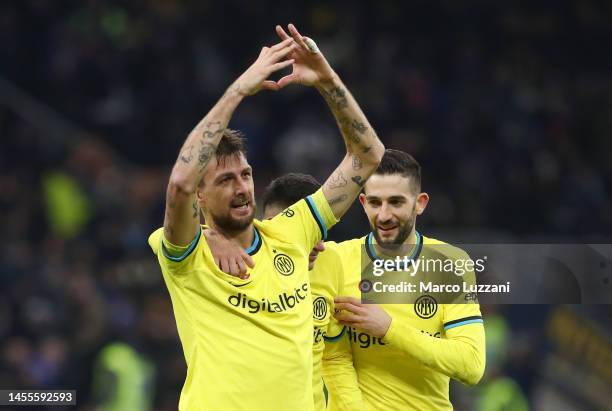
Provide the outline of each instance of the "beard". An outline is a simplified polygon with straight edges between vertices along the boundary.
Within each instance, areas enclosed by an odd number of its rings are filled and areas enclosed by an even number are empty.
[[[253,220],[255,215],[256,209],[256,205],[254,200],[250,201],[251,208],[251,212],[247,215],[243,217],[238,218],[231,216],[231,208],[226,213],[221,215],[217,214],[211,212],[211,218],[218,229],[222,230],[223,232],[230,233],[236,233],[244,230],[249,227]]]
[[[413,212],[410,217],[406,221],[398,223],[398,233],[394,238],[390,239],[382,239],[375,224],[372,228],[373,233],[379,247],[386,249],[395,250],[402,246],[407,239],[410,234],[415,226],[416,218],[416,214],[413,209]]]

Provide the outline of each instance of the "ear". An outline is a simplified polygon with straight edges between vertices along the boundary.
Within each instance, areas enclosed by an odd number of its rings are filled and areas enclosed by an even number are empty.
[[[416,199],[415,210],[416,208],[417,215],[421,215],[423,213],[427,206],[429,201],[429,195],[426,193],[419,193]]]
[[[359,203],[360,201],[361,205],[365,207],[365,205],[366,197],[364,193],[360,193],[358,199],[359,197]]]

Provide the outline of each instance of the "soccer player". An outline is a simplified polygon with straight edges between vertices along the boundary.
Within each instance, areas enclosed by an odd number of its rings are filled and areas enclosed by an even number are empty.
[[[312,377],[312,310],[310,285],[308,279],[308,253],[346,211],[371,173],[375,170],[385,149],[356,102],[311,39],[302,37],[293,25],[289,25],[290,36],[278,25],[276,29],[282,41],[271,47],[264,47],[256,61],[232,84],[217,103],[189,134],[180,151],[168,182],[164,226],[149,236],[149,243],[156,255],[171,298],[188,369],[179,404],[179,410],[221,409],[228,410],[313,410]],[[266,221],[254,220],[255,205],[252,172],[245,155],[243,140],[239,133],[226,129],[232,114],[245,97],[255,94],[262,88],[277,90],[294,83],[317,87],[337,120],[346,145],[346,156],[321,188],[292,207],[292,213],[285,213]],[[209,227],[244,248],[256,264],[247,278],[237,278],[223,273],[216,265],[202,232],[199,217],[200,208]],[[292,73],[275,82],[267,79],[270,74],[292,64]]]
[[[326,341],[334,341],[344,336],[344,329],[333,316],[334,306],[334,298],[344,294],[343,289],[344,283],[342,262],[332,243],[326,248],[322,240],[315,245],[309,257],[309,275],[312,292],[313,306],[313,390],[315,411],[326,411],[326,405],[322,375],[322,363]],[[281,213],[293,213],[293,204],[317,191],[322,186],[315,178],[309,175],[297,173],[289,173],[273,180],[266,188],[262,197],[264,219],[270,219]],[[210,229],[206,229],[204,233],[208,240],[212,254],[222,270],[232,275],[239,276],[247,271],[238,269],[239,265],[246,266],[248,257],[229,240]],[[345,382],[348,378],[351,391],[351,406],[358,409],[363,404],[350,352],[345,352],[340,355],[335,354],[328,362],[333,362],[336,370],[342,370]],[[232,264],[235,270],[229,269]]]
[[[359,199],[369,220],[372,232],[361,238],[342,242],[334,248],[340,255],[344,264],[345,287],[349,295],[335,298],[336,317],[346,328],[346,338],[339,339],[335,345],[327,344],[326,350],[336,351],[338,355],[350,350],[357,374],[359,387],[367,408],[371,410],[451,410],[452,406],[449,400],[449,379],[454,378],[468,385],[475,385],[483,375],[485,364],[485,340],[483,324],[479,306],[472,295],[460,295],[462,304],[442,304],[430,295],[424,295],[425,301],[417,299],[414,304],[362,304],[359,286],[361,278],[362,258],[372,262],[401,249],[398,245],[411,248],[408,257],[412,260],[465,260],[469,258],[464,251],[437,240],[423,236],[416,228],[416,219],[426,208],[429,196],[421,191],[421,167],[413,157],[404,152],[387,149],[376,171],[366,183]],[[348,410],[354,397],[353,383],[354,376],[332,362],[324,361],[324,380],[329,390],[329,410]],[[473,283],[475,279],[473,270],[464,274],[463,280]]]

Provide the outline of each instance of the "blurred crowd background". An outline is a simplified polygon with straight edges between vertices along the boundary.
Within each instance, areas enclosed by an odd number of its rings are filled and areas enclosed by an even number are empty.
[[[148,234],[162,224],[166,182],[184,137],[231,83],[256,58],[262,46],[277,43],[273,25],[294,22],[303,34],[313,37],[362,106],[386,146],[409,151],[421,162],[430,205],[418,224],[421,231],[447,241],[560,242],[609,242],[612,225],[612,56],[610,52],[612,3],[594,1],[518,2],[501,1],[325,2],[143,0],[133,1],[88,0],[73,2],[26,0],[0,3],[0,209],[4,242],[0,258],[0,388],[77,388],[79,410],[175,410],[185,370],[169,299],[159,269],[146,243]],[[451,392],[457,410],[612,410],[612,379],[611,306],[483,306],[487,325],[488,373],[479,388],[465,389],[453,384]],[[341,158],[343,146],[330,112],[315,90],[294,85],[277,93],[264,91],[244,101],[229,125],[246,132],[258,195],[273,177],[289,171],[308,172],[323,180]],[[369,229],[361,211],[355,206],[331,235],[336,241],[362,235]]]

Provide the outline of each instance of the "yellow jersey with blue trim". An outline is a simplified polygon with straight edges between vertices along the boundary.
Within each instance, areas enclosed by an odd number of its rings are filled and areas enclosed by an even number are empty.
[[[246,251],[254,258],[255,265],[246,281],[223,273],[217,266],[201,230],[182,256],[174,256],[168,253],[162,229],[156,230],[149,238],[149,243],[157,257],[172,303],[178,330],[188,368],[179,403],[179,410],[313,410],[312,375],[313,305],[308,272],[308,255],[315,244],[326,237],[327,232],[337,221],[321,190],[289,207],[273,219],[253,222],[254,241]]]
[[[485,346],[483,322],[478,303],[474,295],[460,295],[462,303],[440,304],[433,295],[423,294],[411,303],[399,303],[381,304],[382,308],[391,316],[392,322],[384,338],[378,338],[351,327],[346,327],[345,338],[338,342],[337,350],[350,350],[358,379],[359,387],[367,410],[453,410],[449,398],[449,381],[451,377],[469,385],[476,384],[484,372]],[[373,234],[364,237],[343,242],[338,245],[337,249],[345,265],[345,295],[361,298],[371,291],[372,284],[363,284],[361,273],[362,268],[380,258],[376,251]],[[456,260],[470,258],[463,250],[438,240],[425,237],[416,232],[417,240],[407,258],[411,261],[433,259]],[[324,373],[328,387],[342,387],[334,392],[330,391],[328,410],[342,410],[347,408],[341,405],[351,403],[354,391],[349,390],[352,376],[326,369]],[[475,283],[475,275],[472,269],[462,276],[466,282]],[[333,379],[328,385],[328,376]]]

